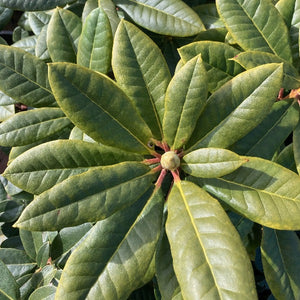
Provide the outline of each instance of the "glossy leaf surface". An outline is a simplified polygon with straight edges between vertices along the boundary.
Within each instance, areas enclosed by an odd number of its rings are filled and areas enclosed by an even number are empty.
[[[111,63],[112,39],[112,34],[110,25],[109,20],[104,11],[104,10],[99,7],[91,12],[86,19],[83,25],[82,33],[79,40],[77,58],[77,63],[81,65],[96,71],[101,72],[105,74],[109,71]]]
[[[47,31],[47,40],[48,50],[51,58],[53,62],[65,61],[68,62],[76,62],[76,58],[78,46],[78,43],[82,28],[82,24],[80,18],[70,11],[69,10],[61,9],[57,8],[54,12],[50,20]]]
[[[58,140],[34,147],[15,159],[5,171],[5,176],[14,184],[29,192],[37,195],[50,188],[56,184],[70,177],[87,171],[93,168],[101,166],[115,164],[123,161],[142,160],[143,158],[139,155],[113,148],[99,145],[95,143],[90,143],[78,140]]]
[[[22,112],[15,115],[11,117],[4,122],[0,124],[0,142],[2,146],[21,146],[29,144],[41,140],[58,132],[62,130],[66,127],[71,125],[70,120],[66,117],[61,109],[57,108],[38,108],[36,109]]]
[[[127,299],[131,292],[135,289],[140,286],[150,264],[152,259],[161,228],[163,202],[163,198],[160,189],[151,195],[153,189],[150,189],[133,205],[121,210],[105,220],[97,223],[86,238],[72,254],[65,267],[57,292],[56,297],[63,298],[73,296],[77,298],[93,299],[100,297],[103,299]],[[86,249],[94,249],[93,254]]]
[[[234,39],[243,49],[261,51],[272,53],[288,61],[292,62],[292,57],[287,26],[278,11],[270,1],[264,1],[256,0],[252,1],[234,0],[217,0],[216,2],[218,11],[228,30]]]
[[[201,59],[201,56],[197,56],[184,65],[173,77],[167,89],[165,101],[165,111],[163,123],[163,128],[164,138],[168,144],[172,149],[180,149],[189,139],[193,131],[197,121],[206,103],[207,95],[207,82],[206,71]]]
[[[183,36],[191,36],[196,34],[205,29],[204,25],[196,13],[182,1],[170,0],[114,0],[115,5],[119,7],[125,11],[135,23],[147,29],[160,34],[185,37]]]
[[[125,21],[121,21],[115,36],[113,51],[112,64],[114,74],[119,85],[134,102],[139,112],[150,128],[157,139],[161,139],[162,130],[161,127],[164,111],[164,99],[167,87],[171,78],[167,64],[160,50],[154,42],[145,34],[135,26],[130,23]]]
[[[240,53],[240,51],[233,47],[224,43],[219,42],[215,41],[201,41],[197,42],[191,43],[182,47],[178,50],[181,57],[185,63],[189,60],[196,56],[200,54],[206,70],[208,79],[208,91],[212,93],[219,88],[233,77],[243,71],[243,68],[238,64],[229,59],[232,58]]]
[[[262,259],[263,266],[267,282],[274,296],[276,299],[297,300],[300,296],[300,265],[299,261],[300,249],[300,244],[299,239],[296,233],[291,231],[279,231],[268,228],[263,228],[263,235],[261,247]]]
[[[37,107],[50,106],[56,106],[56,103],[50,88],[47,75],[48,69],[45,63],[34,56],[20,49],[8,46],[0,45],[0,88],[3,93],[17,101],[29,106]]]
[[[182,291],[183,298],[190,299],[220,299],[224,298],[237,299],[256,299],[256,293],[250,261],[238,234],[218,201],[213,198],[203,190],[190,182],[184,181],[174,185],[168,199],[168,217],[166,225],[167,235],[170,242],[171,250],[175,272]]]
[[[58,63],[50,65],[50,82],[56,98],[60,106],[70,120],[77,126],[96,141],[130,151],[147,153],[149,150],[147,144],[152,136],[150,130],[140,116],[131,101],[119,87],[110,79],[104,75],[100,74],[77,65],[62,63]]]
[[[141,163],[133,162],[126,162],[115,165],[103,167],[98,167],[81,174],[73,176],[56,185],[51,189],[41,194],[32,201],[23,212],[16,225],[21,228],[33,231],[38,230],[58,230],[64,227],[78,225],[87,222],[95,222],[106,218],[115,212],[135,202],[150,186],[154,178],[153,174],[148,167]]]
[[[242,158],[238,155],[228,150],[217,148],[203,148],[191,152],[184,156],[181,163],[181,168],[187,173],[196,177],[212,178],[216,177],[220,177],[228,174],[232,172],[238,168],[243,164],[247,162],[247,160]]]
[[[282,82],[282,65],[274,64],[267,64],[259,67],[248,70],[236,76],[211,95],[207,102],[207,104],[198,121],[189,144],[193,145],[192,149],[196,149],[202,147],[217,147],[224,148],[229,146],[244,136],[251,130],[258,125],[269,112],[276,98]],[[216,108],[219,110],[216,115]]]
[[[300,220],[298,216],[300,209],[300,177],[293,172],[275,163],[263,159],[251,157],[247,157],[248,163],[242,166],[234,172],[219,179],[192,179],[201,185],[203,185],[205,189],[225,202],[236,211],[253,221],[266,226],[276,229],[285,230],[298,230],[300,227]]]

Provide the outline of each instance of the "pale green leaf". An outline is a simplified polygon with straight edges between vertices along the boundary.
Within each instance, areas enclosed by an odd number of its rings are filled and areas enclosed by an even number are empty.
[[[13,47],[19,48],[33,55],[35,54],[35,49],[37,40],[37,36],[27,36],[29,37],[25,37],[16,42],[11,45]]]
[[[110,70],[111,60],[112,45],[113,41],[112,38],[112,34],[110,25],[109,20],[104,11],[104,10],[99,7],[91,12],[86,19],[83,25],[82,33],[79,40],[77,58],[77,62],[78,64],[99,72],[106,73]]]
[[[279,231],[267,228],[264,228],[263,231],[261,248],[262,260],[265,277],[274,297],[281,300],[296,300],[300,298],[300,264],[299,260],[300,252],[300,242],[296,233],[292,231]]]
[[[19,232],[22,243],[22,244],[27,255],[34,261],[36,260],[36,255],[43,243],[43,239],[42,234],[41,232],[32,232],[25,230],[21,230],[20,228]]]
[[[12,105],[6,105],[0,106],[0,122],[3,122],[4,121],[15,114],[15,108],[14,104],[10,104]]]
[[[168,218],[166,224],[166,229],[171,248],[175,273],[177,277],[181,290],[184,299],[194,300],[203,299],[256,299],[256,290],[250,261],[248,256],[238,234],[219,202],[213,198],[203,190],[191,182],[185,181],[183,182],[177,182],[173,187],[168,199]]]
[[[198,184],[233,208],[237,212],[255,222],[268,227],[281,230],[299,230],[300,226],[300,221],[299,217],[300,209],[300,177],[293,172],[273,162],[259,158],[251,157],[246,157],[248,162],[232,173],[221,178],[213,179],[191,178]]]
[[[4,175],[7,179],[24,190],[37,195],[43,192],[58,183],[74,175],[80,174],[96,167],[115,164],[124,161],[128,161],[143,160],[142,156],[132,153],[130,153],[114,148],[78,140],[57,140],[37,146],[27,151],[12,161],[7,168]]]
[[[50,56],[48,51],[47,40],[47,32],[48,26],[44,26],[42,30],[37,39],[35,49],[35,56],[36,56],[42,60],[50,60]]]
[[[246,1],[240,0],[216,0],[217,8],[220,15],[233,39],[245,50],[251,50],[262,51],[272,53],[292,63],[292,57],[288,29],[282,17],[272,3],[267,0],[263,1],[257,0]]]
[[[201,31],[206,30],[202,22],[196,13],[182,1],[172,0],[114,0],[115,5],[119,7],[125,11],[135,23],[147,29],[160,34],[183,37],[195,35]]]
[[[39,35],[41,32],[44,26],[48,24],[50,20],[51,16],[51,15],[43,11],[41,12],[31,12],[28,14],[28,18],[29,24],[32,30],[35,35]]]
[[[3,93],[17,101],[29,106],[37,107],[50,106],[55,106],[57,105],[51,91],[48,80],[48,68],[46,64],[36,57],[20,49],[8,46],[0,45],[0,88]]]
[[[167,89],[165,101],[165,112],[163,122],[163,130],[164,138],[171,149],[179,149],[186,144],[192,134],[198,119],[206,103],[207,95],[207,82],[206,71],[201,58],[201,54],[188,62],[174,75]]]
[[[73,1],[74,0],[46,0],[48,1],[42,0],[34,0],[36,1],[28,0],[0,0],[0,6],[7,7],[15,10],[28,11],[33,11],[48,10],[56,7],[57,6],[63,6]]]
[[[266,64],[246,71],[236,76],[225,84],[210,96],[204,109],[197,123],[188,147],[192,147],[193,150],[203,147],[208,147],[226,148],[244,136],[259,124],[269,112],[277,96],[281,86],[282,80],[282,65],[274,64]],[[216,107],[218,112],[216,115]]]
[[[87,222],[93,222],[105,219],[117,211],[137,201],[142,194],[150,187],[154,178],[154,175],[150,168],[142,163],[134,162],[125,162],[116,165],[94,168],[84,173],[70,177],[36,197],[25,209],[15,226],[24,229],[33,231],[40,230],[57,230],[69,226],[75,226]]]
[[[0,299],[6,299],[15,300],[19,299],[20,294],[19,291],[19,287],[12,274],[2,260],[0,260],[0,271],[1,275],[0,286]]]
[[[298,123],[299,119],[299,104],[292,99],[286,100],[288,101],[283,100],[275,103],[271,111],[260,124],[241,139],[232,147],[232,150],[242,155],[255,156],[271,160],[275,153],[291,133]]]
[[[113,35],[115,34],[117,28],[120,21],[120,19],[118,15],[116,7],[113,1],[111,0],[99,0],[99,6],[104,10],[107,15],[109,19]]]
[[[66,63],[50,64],[50,80],[52,89],[57,100],[60,106],[70,120],[78,127],[96,141],[105,144],[133,152],[141,152],[146,153],[152,150],[146,145],[152,136],[152,133],[138,113],[133,104],[123,91],[116,85],[116,83],[106,76],[80,66]]]
[[[213,92],[219,88],[233,77],[243,71],[243,68],[238,64],[229,59],[232,58],[240,53],[240,51],[233,47],[224,43],[216,41],[201,41],[197,42],[191,43],[182,47],[178,50],[182,59],[185,63],[189,60],[198,55],[201,54],[202,59],[205,67],[207,71],[208,83],[208,88],[209,92]]]
[[[154,191],[152,195],[153,189],[149,189],[136,203],[120,211],[103,221],[97,223],[83,242],[73,252],[66,265],[59,284],[56,297],[62,299],[71,297],[89,299],[127,299],[131,292],[140,286],[151,262],[154,253],[161,229],[163,204],[164,203],[162,194],[160,190]],[[96,249],[92,252],[86,249]]]
[[[95,9],[99,7],[98,2],[98,0],[86,0],[85,4],[84,5],[81,17],[83,23],[84,23],[89,14]]]
[[[198,14],[204,25],[206,29],[221,28],[225,27],[225,25],[219,16],[216,8],[216,4],[214,3],[209,3],[207,4],[203,4],[195,6],[192,7],[194,11]]]
[[[47,40],[48,50],[51,58],[53,62],[65,61],[68,62],[76,62],[76,58],[79,38],[81,33],[82,28],[82,24],[80,18],[76,15],[70,11],[64,9],[56,8],[52,16],[48,25],[47,34]]]
[[[223,176],[232,172],[238,168],[243,164],[247,162],[247,160],[232,152],[228,150],[217,148],[203,148],[191,152],[186,155],[182,158],[181,168],[187,173],[196,177],[212,178],[219,177]]]
[[[117,82],[125,92],[134,102],[139,112],[150,128],[157,139],[161,139],[161,127],[164,111],[164,99],[167,87],[171,78],[167,64],[158,46],[145,34],[135,26],[130,23],[125,21],[121,21],[116,33],[114,42],[112,58],[112,66]]]
[[[47,300],[54,300],[55,297],[56,287],[52,285],[48,285],[50,286],[42,286],[34,290],[34,292],[32,293],[28,299],[29,300],[42,300],[40,299]]]
[[[61,109],[57,108],[37,108],[37,109],[21,112],[14,115],[5,121],[0,124],[0,144],[3,146],[20,146],[30,144],[37,141],[41,140],[58,132],[71,125],[70,121],[64,114]]]
[[[259,51],[245,51],[247,52],[242,52],[231,58],[238,63],[247,70],[259,66],[263,64],[272,63],[283,63],[283,68],[284,76],[283,80],[282,87],[288,90],[291,89],[300,87],[300,78],[296,68],[292,64],[277,56],[273,54]]]

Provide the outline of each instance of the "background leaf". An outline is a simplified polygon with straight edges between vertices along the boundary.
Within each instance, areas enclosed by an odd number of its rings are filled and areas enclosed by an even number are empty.
[[[154,42],[145,34],[135,26],[125,21],[121,21],[115,36],[112,57],[112,66],[117,82],[125,92],[134,102],[137,109],[151,130],[153,134],[157,139],[161,139],[162,131],[161,125],[164,112],[164,100],[167,87],[171,78],[169,70],[165,60],[160,50]]]
[[[0,284],[0,298],[3,299],[18,299],[19,297],[19,288],[13,276],[5,264],[0,260],[1,279]]]
[[[222,19],[233,38],[244,50],[253,50],[273,53],[287,61],[292,62],[292,57],[288,31],[285,23],[278,11],[270,1],[266,1],[254,0],[250,1],[236,0],[216,0],[217,8]]]
[[[170,242],[171,250],[175,272],[182,291],[183,298],[190,299],[212,299],[225,298],[256,299],[256,293],[251,264],[247,254],[242,244],[239,236],[223,209],[218,202],[203,190],[190,182],[186,181],[174,184],[168,199],[168,218],[166,224],[166,230],[168,238]]]
[[[146,145],[152,136],[150,130],[143,121],[130,100],[122,90],[118,87],[114,81],[101,74],[77,65],[62,63],[50,64],[50,82],[56,98],[60,106],[70,120],[78,127],[96,141],[125,150],[133,152],[149,153],[150,148]]]
[[[160,34],[175,36],[181,36],[181,37],[194,35],[205,29],[204,25],[196,13],[182,1],[170,0],[118,0],[114,0],[115,5],[125,11],[135,23],[147,29]]]
[[[300,297],[300,265],[299,261],[300,249],[300,244],[299,239],[296,233],[291,231],[279,231],[271,229],[265,227],[263,230],[263,235],[261,247],[262,260],[265,276],[272,293],[276,299],[284,299],[288,300],[297,299]]]
[[[72,0],[49,0],[45,2],[44,0],[37,0],[33,1],[29,0],[0,0],[0,6],[7,7],[16,10],[27,11],[31,11],[48,10],[56,7],[57,6],[63,6],[70,2],[74,1]]]
[[[111,29],[110,25],[109,20],[104,11],[100,6],[91,12],[86,19],[83,25],[82,33],[79,40],[77,58],[77,63],[81,65],[89,68],[96,71],[101,72],[105,74],[110,70],[111,60],[112,44],[113,42]]]

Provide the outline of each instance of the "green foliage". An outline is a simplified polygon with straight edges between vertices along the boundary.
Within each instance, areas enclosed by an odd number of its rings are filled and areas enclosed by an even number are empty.
[[[300,100],[298,0],[269,1],[231,0],[204,1],[160,0],[85,0],[36,1],[0,0],[0,27],[5,26],[17,9],[23,11],[13,35],[13,44],[8,45],[4,40],[0,46],[0,151],[9,162],[0,179],[0,225],[4,240],[0,245],[0,298],[7,299],[196,299],[256,299],[261,297],[260,288],[265,285],[276,299],[300,299],[300,249],[298,232],[300,228],[300,142],[299,107]],[[257,275],[257,261],[261,254],[263,283]]]

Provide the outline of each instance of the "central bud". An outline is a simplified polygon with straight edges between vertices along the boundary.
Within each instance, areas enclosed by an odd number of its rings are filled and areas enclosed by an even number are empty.
[[[161,161],[160,161],[162,168],[168,170],[173,171],[177,169],[180,165],[180,159],[177,154],[173,151],[167,151],[169,152],[165,152],[161,157]]]

